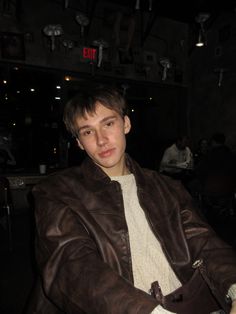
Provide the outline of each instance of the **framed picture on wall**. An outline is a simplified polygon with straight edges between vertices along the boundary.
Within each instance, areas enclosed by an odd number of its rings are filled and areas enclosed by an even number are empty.
[[[24,38],[23,34],[13,33],[1,33],[1,54],[2,58],[6,59],[23,60],[25,59],[25,55]]]

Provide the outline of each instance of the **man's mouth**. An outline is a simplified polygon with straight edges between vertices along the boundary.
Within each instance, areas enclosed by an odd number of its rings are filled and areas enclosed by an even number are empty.
[[[98,154],[99,156],[99,157],[103,158],[110,157],[113,153],[115,149],[113,148],[111,149],[110,149],[103,151]]]

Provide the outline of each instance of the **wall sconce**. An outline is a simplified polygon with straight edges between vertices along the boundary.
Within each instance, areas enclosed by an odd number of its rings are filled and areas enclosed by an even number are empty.
[[[199,22],[199,30],[198,39],[196,43],[197,48],[198,47],[202,47],[206,45],[206,32],[204,28],[204,24],[208,19],[210,16],[210,14],[206,13],[199,13],[196,17],[195,19],[198,24]]]

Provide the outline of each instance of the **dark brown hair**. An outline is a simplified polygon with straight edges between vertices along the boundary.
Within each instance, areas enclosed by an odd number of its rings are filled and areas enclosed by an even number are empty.
[[[96,103],[99,102],[106,107],[115,111],[123,117],[126,115],[126,109],[127,105],[125,99],[118,89],[111,87],[103,86],[99,86],[79,93],[66,103],[64,110],[63,120],[65,124],[66,128],[73,136],[78,137],[76,122],[77,117],[84,117],[86,113],[91,113],[95,112],[96,108]]]

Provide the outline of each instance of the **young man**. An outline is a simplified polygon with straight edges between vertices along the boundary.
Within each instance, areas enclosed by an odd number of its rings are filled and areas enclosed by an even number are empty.
[[[192,314],[208,314],[224,307],[226,313],[236,313],[235,304],[236,288],[236,256],[234,251],[219,239],[209,227],[197,216],[190,197],[179,183],[150,170],[143,169],[125,153],[126,143],[125,135],[130,131],[131,123],[126,113],[125,99],[115,90],[103,87],[80,95],[69,101],[65,108],[64,120],[67,128],[77,140],[79,147],[87,152],[88,157],[81,166],[65,170],[50,176],[34,188],[36,207],[37,259],[41,277],[30,313],[49,313],[132,314],[169,313]]]

